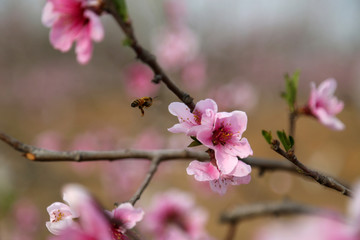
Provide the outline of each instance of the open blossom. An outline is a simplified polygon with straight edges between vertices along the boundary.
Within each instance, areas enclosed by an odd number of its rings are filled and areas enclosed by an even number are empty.
[[[69,51],[74,41],[76,41],[76,47],[75,49],[77,56],[78,63],[85,64],[91,59],[93,47],[92,44],[92,40],[99,42],[103,39],[104,31],[99,16],[95,11],[100,11],[100,1],[88,0],[47,0],[46,4],[43,9],[42,18],[42,22],[46,27],[51,27],[50,36],[50,41],[54,48],[64,52]]]
[[[348,218],[344,220],[339,218],[324,216],[302,218],[292,222],[287,221],[287,224],[280,223],[272,224],[259,231],[255,239],[258,240],[301,240],[305,239],[328,240],[360,240],[360,227],[359,223],[360,217],[360,182],[354,186],[354,198],[350,200],[348,211]]]
[[[238,163],[238,157],[245,158],[253,154],[251,147],[247,139],[242,137],[242,133],[246,130],[247,124],[247,116],[245,112],[239,111],[234,111],[230,113],[224,112],[220,112],[216,114],[214,123],[212,123],[206,127],[207,123],[204,123],[205,126],[198,131],[197,138],[202,144],[214,150],[217,167],[224,174],[230,174],[234,169]]]
[[[336,91],[337,84],[335,79],[328,79],[324,81],[316,88],[315,83],[311,83],[311,92],[307,107],[306,106],[306,111],[318,119],[321,123],[330,128],[334,130],[343,130],[345,127],[341,121],[334,116],[342,111],[344,106],[343,102],[338,100],[334,95],[335,89]]]
[[[207,218],[207,214],[202,208],[196,207],[193,198],[187,194],[176,190],[172,190],[156,196],[153,200],[151,208],[146,216],[144,220],[145,226],[149,232],[153,234],[155,240],[205,240],[210,239],[205,230],[205,225]]]
[[[77,216],[71,209],[69,206],[63,203],[59,202],[55,202],[48,207],[47,210],[50,216],[50,221],[46,222],[46,226],[51,233],[56,235],[60,234],[62,230],[74,224],[75,224],[74,220]]]
[[[76,223],[66,224],[64,221],[62,228],[57,231],[55,236],[51,237],[52,240],[65,240],[72,239],[95,240],[127,240],[128,238],[125,232],[128,229],[134,227],[136,223],[142,219],[144,212],[140,209],[135,209],[128,203],[123,204],[108,214],[104,211],[92,196],[81,186],[75,184],[71,184],[64,187],[64,200],[69,203],[69,206],[65,205],[57,205],[54,212],[53,218],[62,218],[65,222],[66,217],[70,216],[74,217],[75,212],[79,219]],[[58,214],[56,209],[61,209],[62,211],[60,215]]]
[[[211,99],[206,99],[198,102],[195,107],[193,112],[191,113],[189,108],[183,103],[177,102],[171,103],[169,106],[169,112],[173,115],[178,117],[179,123],[168,129],[171,133],[185,133],[189,136],[196,136],[197,132],[202,125],[206,125],[207,126],[212,124],[214,120],[215,115],[217,112],[217,104]]]
[[[191,162],[186,170],[189,175],[193,175],[197,181],[209,181],[211,189],[216,192],[222,195],[226,193],[228,185],[233,185],[248,184],[251,179],[250,173],[251,171],[251,167],[241,161],[239,161],[234,169],[230,173],[226,174],[221,173],[218,168],[214,166],[212,162],[200,162],[195,160]]]

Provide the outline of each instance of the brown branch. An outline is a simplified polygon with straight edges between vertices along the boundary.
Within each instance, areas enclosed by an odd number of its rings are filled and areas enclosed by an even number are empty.
[[[170,90],[183,102],[188,106],[191,111],[194,109],[195,105],[191,96],[187,93],[179,89],[175,84],[166,74],[157,62],[155,56],[152,54],[139,43],[135,35],[130,18],[129,17],[125,20],[120,15],[113,0],[105,0],[105,4],[104,9],[112,15],[123,31],[126,36],[131,48],[133,49],[136,54],[136,57],[149,66],[153,70],[154,74],[157,78],[158,81],[162,81],[168,88]]]
[[[230,223],[229,223],[227,235],[226,234],[225,240],[231,240],[235,238],[236,230],[237,230],[237,226],[236,222],[232,222]]]
[[[333,178],[329,176],[327,176],[317,171],[311,169],[299,161],[296,156],[292,150],[290,150],[287,152],[282,149],[281,150],[280,144],[278,140],[274,140],[271,146],[272,149],[279,154],[291,162],[299,169],[299,173],[312,178],[317,182],[326,187],[333,189],[342,193],[343,195],[352,197],[351,196],[353,195],[352,190],[347,187]]]
[[[152,178],[155,174],[157,170],[160,163],[159,158],[160,157],[154,157],[152,160],[149,170],[143,182],[131,199],[129,201],[132,205],[136,205],[135,204],[140,198],[142,194],[146,188],[149,184]]]
[[[21,152],[25,158],[33,161],[46,162],[61,162],[65,161],[78,162],[99,161],[103,160],[112,161],[126,159],[142,159],[151,160],[157,157],[159,162],[174,160],[192,160],[196,159],[200,161],[205,161],[209,160],[209,156],[206,152],[194,151],[186,149],[184,150],[171,149],[157,150],[140,150],[130,149],[110,151],[52,151],[40,148],[20,142],[20,141],[4,133],[0,132],[0,139],[17,151]],[[332,188],[341,192],[348,197],[352,194],[351,190],[344,185],[333,178],[319,173],[318,172],[307,167],[298,161],[295,155],[283,151],[279,146],[279,141],[273,147],[274,150],[295,164],[295,166],[288,162],[284,162],[276,160],[272,160],[249,157],[241,160],[255,168],[259,168],[260,172],[280,170],[312,177],[321,184],[327,187]]]
[[[261,203],[249,205],[239,206],[229,211],[222,214],[220,218],[220,223],[228,223],[232,224],[237,223],[241,221],[260,217],[267,216],[293,215],[294,214],[305,214],[325,216],[329,217],[334,216],[339,217],[336,213],[328,211],[323,209],[297,203],[287,201],[285,202],[265,203]]]

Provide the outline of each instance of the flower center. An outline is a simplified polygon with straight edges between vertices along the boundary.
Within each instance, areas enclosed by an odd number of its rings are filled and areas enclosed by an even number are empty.
[[[52,222],[57,222],[61,220],[63,220],[61,219],[65,216],[63,212],[62,212],[58,209],[59,210],[55,211],[52,212],[53,218]]]
[[[201,125],[201,116],[199,111],[195,110],[193,113],[195,122],[199,125]]]
[[[214,131],[213,130],[212,141],[213,145],[215,146],[219,144],[223,145],[224,146],[228,140],[232,138],[233,134],[232,132],[224,128],[226,127],[222,126]]]

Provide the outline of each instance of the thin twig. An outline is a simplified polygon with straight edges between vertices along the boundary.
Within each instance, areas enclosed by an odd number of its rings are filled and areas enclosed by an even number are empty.
[[[330,216],[335,217],[333,216],[340,217],[335,213],[327,210],[293,202],[286,201],[284,202],[266,203],[262,203],[247,205],[239,206],[229,211],[222,214],[219,220],[223,223],[231,223],[229,224],[237,223],[241,221],[260,217],[269,216],[291,215],[296,214],[305,214],[325,216],[330,217]]]
[[[237,226],[236,222],[230,222],[228,227],[228,231],[226,236],[225,239],[226,240],[232,240],[234,239],[236,234]]]
[[[128,201],[133,205],[135,205],[136,201],[139,200],[142,194],[146,188],[149,184],[151,180],[156,172],[159,165],[160,164],[159,157],[154,157],[152,160],[149,170],[143,182],[131,199]]]
[[[134,51],[136,53],[136,57],[149,66],[153,71],[155,76],[157,76],[157,80],[162,81],[168,88],[170,90],[183,102],[188,106],[191,111],[194,109],[195,105],[191,96],[187,93],[181,90],[175,84],[166,74],[157,62],[155,56],[152,54],[139,43],[136,37],[129,17],[125,20],[120,16],[114,3],[112,0],[105,0],[105,10],[109,12],[115,19],[123,31],[129,41],[130,46]]]
[[[295,126],[298,115],[297,110],[296,110],[289,112],[289,135],[292,136],[295,140]]]
[[[353,194],[351,189],[350,189],[333,178],[325,175],[317,171],[311,169],[298,160],[296,156],[292,150],[290,150],[287,152],[282,149],[281,149],[279,141],[275,140],[274,140],[271,146],[273,150],[294,164],[299,169],[299,173],[312,178],[317,182],[326,187],[336,190],[342,193],[343,195],[351,197]]]

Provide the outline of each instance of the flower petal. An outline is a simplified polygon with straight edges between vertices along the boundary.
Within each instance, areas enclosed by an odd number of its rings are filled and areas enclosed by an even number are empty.
[[[210,181],[210,188],[215,192],[219,193],[220,195],[224,195],[226,193],[228,185],[229,185],[230,181],[226,179],[222,178],[220,178],[217,180]]]
[[[104,36],[104,29],[102,23],[101,23],[99,15],[98,16],[95,12],[88,10],[87,9],[84,13],[84,17],[85,15],[89,20],[89,27],[90,35],[91,39],[97,42],[102,41],[102,40]]]
[[[196,160],[195,160],[191,162],[187,168],[186,171],[188,175],[194,175],[195,179],[198,181],[209,181],[214,180],[219,178],[220,174],[216,167],[212,164],[209,162],[200,162]]]
[[[233,171],[236,166],[238,162],[238,160],[236,156],[233,156],[226,153],[222,147],[218,147],[218,145],[215,149],[215,156],[217,165],[219,169],[222,174],[228,174]]]

